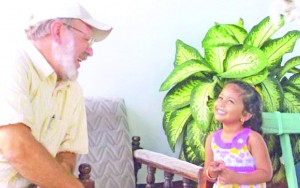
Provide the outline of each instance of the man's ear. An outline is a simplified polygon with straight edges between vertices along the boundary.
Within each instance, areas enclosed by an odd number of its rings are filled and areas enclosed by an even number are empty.
[[[61,30],[63,26],[63,23],[59,21],[53,21],[50,25],[50,34],[52,38],[52,40],[56,41],[55,42],[60,44],[61,42]]]

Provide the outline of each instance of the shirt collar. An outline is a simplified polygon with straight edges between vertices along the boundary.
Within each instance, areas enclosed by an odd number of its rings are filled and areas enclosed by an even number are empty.
[[[24,49],[29,57],[32,63],[35,67],[37,71],[43,79],[45,79],[52,74],[56,74],[54,70],[50,65],[45,58],[31,42],[30,40],[25,40],[24,45]]]
[[[44,80],[48,78],[54,79],[56,83],[56,88],[59,90],[65,87],[67,87],[73,82],[68,80],[62,81],[57,81],[57,76],[54,70],[50,65],[45,58],[36,47],[32,44],[30,40],[25,40],[24,45],[24,49],[30,59],[32,63],[35,67],[38,73]]]

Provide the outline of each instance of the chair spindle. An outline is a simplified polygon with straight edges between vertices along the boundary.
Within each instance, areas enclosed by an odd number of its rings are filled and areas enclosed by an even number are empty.
[[[87,164],[88,163],[84,163],[79,166],[79,180],[81,181],[85,188],[95,188],[95,182],[90,179],[91,165]]]

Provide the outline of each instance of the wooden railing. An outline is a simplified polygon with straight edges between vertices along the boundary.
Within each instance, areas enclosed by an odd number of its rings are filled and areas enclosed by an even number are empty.
[[[138,171],[142,165],[146,165],[147,169],[146,188],[155,188],[155,174],[156,170],[162,170],[164,173],[164,177],[165,181],[163,187],[166,188],[173,188],[173,183],[172,183],[174,175],[182,177],[182,188],[194,188],[196,187],[207,188],[211,187],[211,184],[207,183],[203,175],[203,168],[199,166],[163,154],[147,150],[140,147],[140,137],[135,136],[132,137],[132,141],[133,157],[135,173],[136,181],[137,183],[137,177]],[[91,166],[88,164],[81,164],[79,167],[79,171],[80,173],[79,178],[82,182],[86,188],[95,188],[94,183],[90,178]]]
[[[80,181],[81,181],[85,188],[95,188],[95,183],[94,181],[90,179],[90,173],[92,169],[90,164],[84,163],[79,165],[79,175],[78,177]]]
[[[146,187],[155,187],[155,173],[157,169],[164,171],[164,180],[165,178],[164,187],[168,188],[172,186],[172,180],[174,175],[181,176],[183,179],[183,187],[188,188],[193,187],[198,181],[198,174],[202,172],[202,167],[200,167],[184,161],[158,153],[143,149],[139,149],[134,152],[134,156],[136,163],[143,164],[147,166],[147,172]]]

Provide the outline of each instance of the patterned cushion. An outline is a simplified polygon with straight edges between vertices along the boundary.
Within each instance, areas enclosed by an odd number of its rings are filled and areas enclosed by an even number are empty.
[[[86,155],[79,155],[77,161],[77,165],[83,163],[87,163],[91,164],[92,168],[91,178],[95,181],[96,188],[131,188],[135,187],[135,183],[133,163],[132,157],[131,142],[128,131],[128,127],[125,103],[123,99],[117,98],[86,98],[86,109],[88,125],[89,143],[89,153]]]

